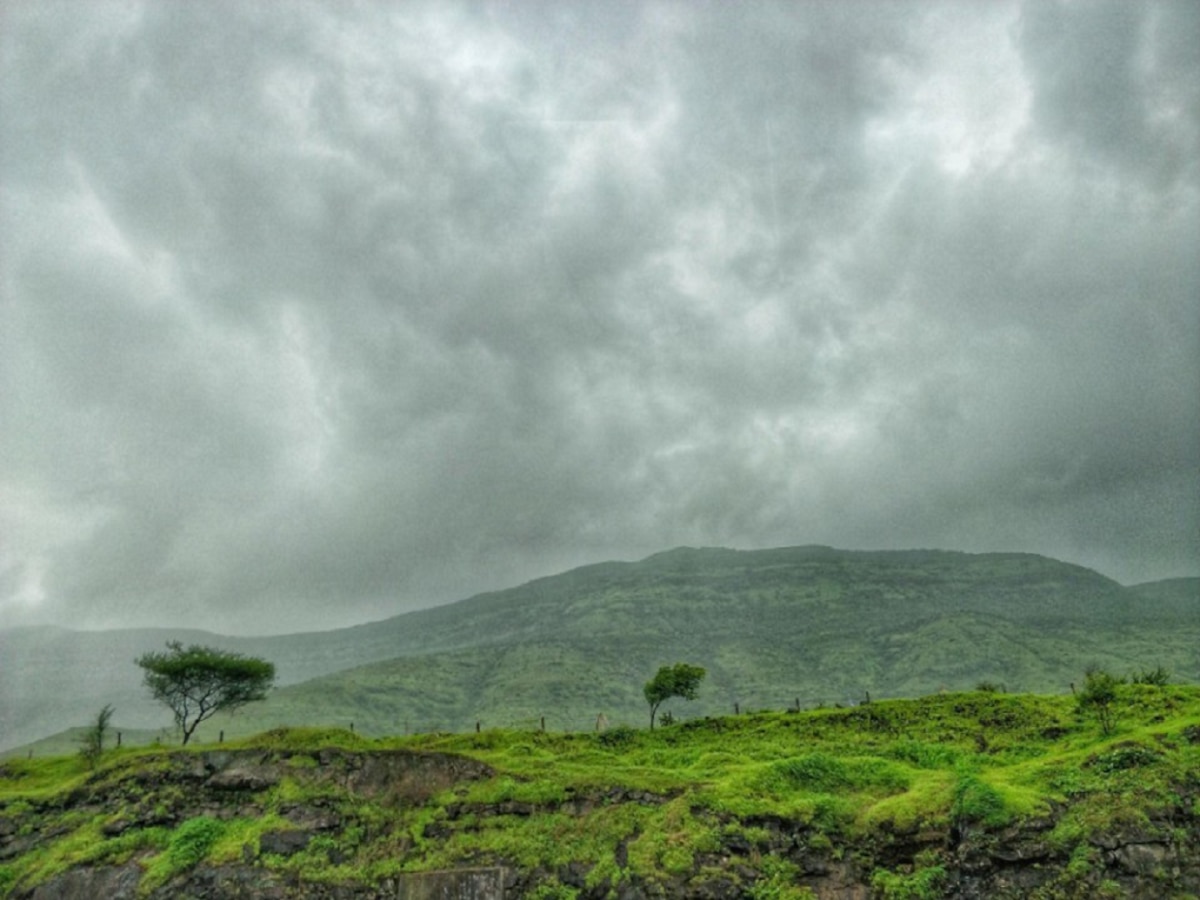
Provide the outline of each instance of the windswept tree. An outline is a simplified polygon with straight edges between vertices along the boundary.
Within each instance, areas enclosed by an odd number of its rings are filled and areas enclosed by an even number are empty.
[[[673,666],[662,666],[653,678],[645,684],[643,691],[650,708],[650,727],[654,728],[658,708],[666,700],[672,697],[677,697],[688,700],[696,699],[699,686],[706,673],[705,669],[685,663],[678,663]]]
[[[81,739],[80,754],[90,768],[94,768],[102,755],[114,710],[111,705],[106,704],[99,712],[84,734]]]
[[[144,670],[144,682],[154,697],[172,710],[177,726],[182,734],[182,744],[186,745],[199,724],[219,711],[236,709],[250,702],[264,699],[275,679],[275,666],[265,660],[198,645],[183,646],[179,641],[167,642],[167,652],[143,654],[135,663]]]

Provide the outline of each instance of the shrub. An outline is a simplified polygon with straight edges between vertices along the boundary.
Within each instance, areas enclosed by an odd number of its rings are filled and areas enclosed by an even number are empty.
[[[1086,671],[1084,688],[1077,696],[1077,704],[1080,711],[1094,715],[1098,722],[1104,735],[1110,734],[1115,726],[1116,720],[1116,705],[1118,697],[1118,688],[1124,683],[1124,679],[1117,678],[1110,673],[1100,668],[1091,668]]]
[[[212,847],[223,834],[226,825],[220,821],[204,815],[184,822],[171,837],[167,850],[167,858],[174,872],[182,871],[193,867],[204,859]]]
[[[1151,670],[1144,669],[1132,674],[1130,678],[1131,683],[1136,684],[1162,687],[1168,684],[1170,677],[1170,673],[1162,666],[1160,665]]]
[[[1098,771],[1109,774],[1119,771],[1153,765],[1161,759],[1160,755],[1149,748],[1138,745],[1131,745],[1114,748],[1111,752],[1098,755],[1087,763]]]
[[[748,887],[745,895],[752,900],[805,900],[814,896],[809,888],[797,886],[795,882],[799,874],[799,867],[792,862],[773,856],[767,856],[762,859],[760,878]]]
[[[978,775],[965,769],[960,769],[955,787],[952,808],[952,817],[956,823],[961,824],[976,822],[991,826],[1004,824],[1008,818],[1002,797],[998,791],[978,777]]]
[[[637,736],[637,731],[631,727],[622,725],[596,734],[596,741],[602,746],[612,749],[618,749],[626,747],[633,743]]]
[[[942,896],[942,886],[946,878],[946,868],[936,865],[914,871],[910,874],[893,873],[887,870],[877,870],[872,878],[872,887],[883,900],[933,900]]]

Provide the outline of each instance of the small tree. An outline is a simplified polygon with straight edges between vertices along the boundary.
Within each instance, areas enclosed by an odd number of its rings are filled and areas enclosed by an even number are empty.
[[[1093,714],[1099,722],[1103,735],[1111,734],[1116,721],[1117,688],[1124,683],[1124,679],[1116,677],[1101,668],[1089,668],[1085,674],[1085,682],[1082,690],[1077,695],[1077,705],[1080,711]]]
[[[643,691],[650,708],[650,728],[654,728],[657,711],[661,703],[673,696],[688,700],[696,699],[699,685],[706,673],[704,668],[683,663],[678,663],[673,666],[662,666],[653,678],[645,684]]]
[[[182,744],[186,745],[199,724],[219,711],[236,709],[250,702],[264,699],[275,679],[275,666],[264,660],[197,645],[183,647],[179,641],[167,642],[168,652],[145,654],[135,661],[144,671],[144,682],[154,697],[172,710],[176,723],[182,734]]]
[[[80,754],[86,762],[89,768],[94,768],[103,753],[104,745],[112,716],[114,711],[112,705],[105,705],[99,712],[94,722],[88,726],[87,730],[81,739]]]

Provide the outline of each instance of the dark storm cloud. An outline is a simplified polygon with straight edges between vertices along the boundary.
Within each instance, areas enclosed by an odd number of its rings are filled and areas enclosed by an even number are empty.
[[[1200,375],[1196,49],[1181,37],[1196,9],[1179,4],[752,4],[735,12],[720,4],[157,4],[17,2],[6,7],[0,58],[3,267],[0,608],[5,620],[77,624],[188,623],[230,630],[328,626],[452,598],[600,558],[640,556],[679,543],[929,546],[1045,551],[1130,580],[1196,571]]]

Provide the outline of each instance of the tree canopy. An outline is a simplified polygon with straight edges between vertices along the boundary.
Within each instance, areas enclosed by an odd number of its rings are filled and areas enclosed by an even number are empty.
[[[651,680],[646,683],[643,690],[645,698],[650,706],[650,723],[653,730],[658,709],[662,702],[672,697],[677,697],[688,700],[696,699],[699,686],[706,673],[705,669],[685,663],[678,663],[672,666],[662,666]]]
[[[144,682],[155,698],[169,707],[182,734],[182,743],[186,745],[199,724],[219,711],[235,709],[250,702],[264,699],[275,679],[275,667],[269,661],[199,645],[182,646],[179,641],[167,642],[167,652],[147,653],[137,659],[135,663],[144,670]]]

